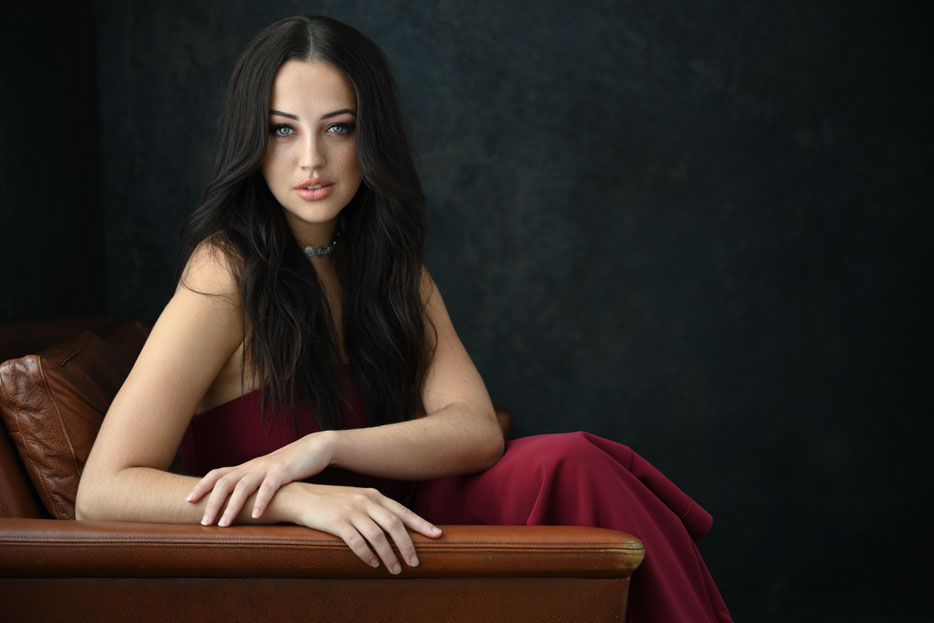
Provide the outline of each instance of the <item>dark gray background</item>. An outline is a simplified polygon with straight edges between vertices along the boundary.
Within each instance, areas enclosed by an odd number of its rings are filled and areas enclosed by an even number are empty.
[[[737,620],[927,620],[934,615],[926,576],[930,569],[931,328],[932,84],[929,4],[904,2],[369,2],[52,2],[6,10],[3,21],[3,116],[0,137],[0,251],[6,285],[0,304],[0,321],[105,313],[124,318],[154,319],[172,291],[177,265],[177,229],[201,197],[211,165],[220,97],[236,55],[256,32],[275,19],[298,13],[325,13],[353,24],[382,45],[397,73],[427,195],[431,228],[428,262],[461,335],[496,399],[513,410],[517,435],[584,429],[631,445],[715,515],[715,528],[699,545]]]

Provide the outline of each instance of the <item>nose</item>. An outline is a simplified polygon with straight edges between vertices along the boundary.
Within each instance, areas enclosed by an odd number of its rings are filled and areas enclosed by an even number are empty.
[[[326,161],[322,142],[320,137],[312,133],[308,133],[305,138],[300,165],[303,169],[317,170],[323,167]]]

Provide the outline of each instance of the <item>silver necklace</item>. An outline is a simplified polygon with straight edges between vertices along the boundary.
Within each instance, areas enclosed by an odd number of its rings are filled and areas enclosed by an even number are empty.
[[[302,247],[303,251],[307,257],[324,257],[331,254],[337,244],[338,240],[336,237],[330,245],[314,247],[314,245],[310,245]]]
[[[303,246],[302,249],[305,255],[310,258],[315,257],[324,257],[330,255],[338,243],[342,231],[343,219],[341,219],[338,225],[335,237],[331,244],[326,246],[315,246],[313,245]]]

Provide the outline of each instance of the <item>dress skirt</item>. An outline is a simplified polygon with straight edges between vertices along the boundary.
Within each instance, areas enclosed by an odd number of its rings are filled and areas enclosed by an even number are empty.
[[[730,614],[694,542],[711,528],[712,517],[644,459],[624,445],[582,432],[526,437],[507,442],[506,454],[491,469],[476,475],[445,478],[419,484],[412,507],[419,515],[436,524],[571,525],[608,528],[630,533],[641,540],[647,549],[644,561],[631,579],[627,620],[631,623],[689,623],[732,621]]]

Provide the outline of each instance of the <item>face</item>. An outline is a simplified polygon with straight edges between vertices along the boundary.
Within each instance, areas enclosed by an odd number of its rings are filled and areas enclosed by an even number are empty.
[[[356,99],[350,83],[338,69],[322,61],[300,61],[290,60],[282,64],[275,77],[270,97],[269,137],[262,167],[262,173],[271,192],[284,209],[286,218],[297,239],[303,244],[329,244],[341,211],[355,195],[361,182],[355,147]]]

